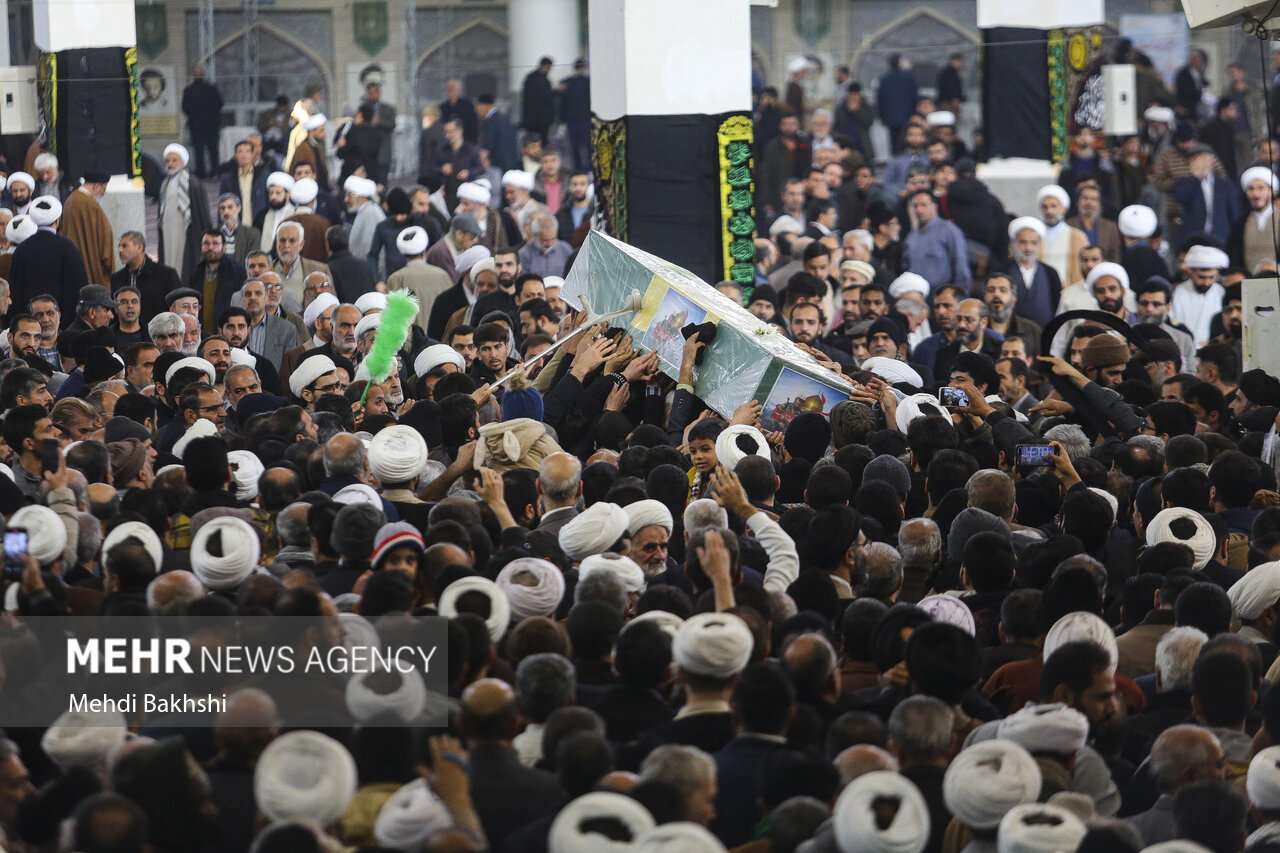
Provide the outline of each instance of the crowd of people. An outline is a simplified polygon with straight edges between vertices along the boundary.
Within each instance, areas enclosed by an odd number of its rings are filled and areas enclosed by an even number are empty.
[[[257,135],[241,142],[214,199],[179,143],[165,148],[156,246],[138,231],[102,245],[102,175],[86,174],[65,198],[21,171],[7,175],[3,201],[0,513],[26,544],[6,557],[0,631],[0,715],[56,693],[59,653],[35,627],[44,616],[310,620],[295,642],[313,648],[444,635],[442,692],[427,690],[426,671],[309,679],[303,694],[231,682],[227,708],[192,718],[67,710],[40,727],[9,726],[0,742],[0,829],[6,851],[293,853],[336,849],[812,853],[1272,853],[1280,827],[1280,496],[1276,473],[1280,378],[1242,365],[1242,278],[1276,272],[1274,140],[1252,139],[1252,155],[1228,169],[1196,101],[1146,102],[1141,135],[1113,141],[1082,128],[1058,182],[1039,191],[1036,211],[1008,211],[979,181],[952,112],[920,98],[900,126],[902,152],[880,165],[843,128],[867,115],[852,83],[834,117],[759,101],[757,277],[714,287],[820,363],[847,399],[763,424],[760,400],[715,412],[699,398],[705,331],[689,326],[668,362],[561,297],[591,223],[590,173],[563,170],[554,149],[496,175],[444,170],[417,187],[396,187],[361,160],[332,189],[317,92],[296,104],[285,172]],[[399,293],[416,299],[416,315],[385,379],[371,355]],[[464,116],[444,122],[448,148],[477,156]]]

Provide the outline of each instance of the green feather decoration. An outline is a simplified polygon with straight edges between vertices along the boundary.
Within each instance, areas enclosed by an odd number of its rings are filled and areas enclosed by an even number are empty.
[[[365,359],[371,379],[370,385],[385,381],[392,371],[395,357],[407,340],[411,326],[418,316],[419,306],[417,299],[408,291],[395,291],[388,295],[380,326],[376,331],[373,344]],[[366,385],[365,394],[369,391]]]

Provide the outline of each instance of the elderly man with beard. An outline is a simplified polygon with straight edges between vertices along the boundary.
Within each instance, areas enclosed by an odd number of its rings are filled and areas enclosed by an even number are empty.
[[[1224,291],[1219,281],[1220,271],[1230,265],[1225,252],[1211,246],[1195,245],[1185,255],[1183,264],[1189,271],[1189,279],[1177,285],[1174,291],[1170,315],[1173,322],[1181,324],[1190,330],[1197,346],[1202,346],[1209,340],[1212,317],[1221,311]]]
[[[653,578],[668,570],[668,546],[674,524],[671,512],[663,503],[653,499],[644,499],[631,504],[624,508],[628,516],[628,531],[630,535],[630,547],[628,555],[642,570],[647,578]]]
[[[181,316],[171,312],[166,311],[158,314],[148,323],[148,335],[161,353],[181,351],[185,332],[185,326]]]
[[[1011,246],[1012,261],[1006,269],[1009,280],[1016,286],[1017,313],[1041,327],[1048,323],[1057,311],[1062,292],[1062,278],[1057,269],[1042,259],[1045,244],[1046,228],[1041,221],[1033,217],[1021,217],[1010,223],[1008,230]]]
[[[1042,187],[1037,196],[1041,220],[1044,226],[1040,258],[1056,271],[1060,281],[1074,282],[1082,278],[1078,266],[1078,252],[1089,243],[1084,233],[1066,223],[1065,218],[1070,206],[1070,197],[1063,188],[1055,184]],[[1024,299],[1024,306],[1029,305],[1029,301]]]
[[[1157,326],[1171,337],[1181,355],[1183,365],[1190,373],[1195,367],[1195,343],[1190,331],[1183,326],[1170,322],[1169,315],[1172,303],[1172,285],[1168,280],[1160,276],[1153,276],[1132,288],[1136,298],[1137,318],[1139,322]]]
[[[1016,335],[1022,338],[1026,344],[1027,351],[1038,353],[1040,348],[1041,327],[1033,321],[1016,313],[1018,305],[1018,296],[1011,279],[1006,275],[997,273],[989,276],[984,287],[983,300],[989,310],[989,329],[1004,338]]]
[[[260,251],[269,253],[274,248],[277,228],[295,212],[289,196],[294,184],[294,179],[284,172],[275,172],[267,177],[267,206],[255,213],[253,224],[261,236],[257,247]]]
[[[266,306],[265,310],[268,315],[285,320],[294,327],[298,340],[306,340],[307,332],[302,318],[297,312],[290,310],[284,302],[284,287],[280,274],[272,270],[268,270],[261,273],[258,277],[264,284],[265,290]]]
[[[995,335],[987,334],[990,321],[990,312],[985,303],[977,299],[965,299],[959,303],[956,316],[957,332],[956,339],[939,351],[935,365],[935,375],[941,377],[949,376],[962,354],[967,352],[980,353],[993,362],[999,359],[1001,342]]]
[[[184,332],[182,341],[181,350],[185,355],[192,356],[196,354],[202,336],[199,322],[194,315],[184,313],[176,315],[184,322]]]
[[[305,240],[305,230],[302,224],[296,221],[289,221],[281,224],[277,231],[275,242],[277,259],[272,269],[279,274],[284,290],[280,301],[290,310],[298,312],[303,304],[306,278],[313,273],[322,272],[328,275],[330,271],[328,265],[302,256]]]

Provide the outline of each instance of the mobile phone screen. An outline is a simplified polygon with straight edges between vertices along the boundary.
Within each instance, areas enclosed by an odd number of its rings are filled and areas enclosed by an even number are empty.
[[[1025,467],[1051,467],[1054,463],[1054,448],[1049,445],[1024,445],[1016,446],[1016,464]]]

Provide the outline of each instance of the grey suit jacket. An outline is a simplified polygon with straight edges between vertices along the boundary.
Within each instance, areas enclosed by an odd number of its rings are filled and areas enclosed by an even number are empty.
[[[287,320],[276,316],[266,315],[265,320],[266,326],[262,354],[279,370],[282,363],[284,353],[298,345],[297,331],[294,325]]]
[[[544,516],[536,529],[549,532],[558,537],[560,530],[577,516],[580,512],[574,507],[564,509],[554,510],[549,517]]]
[[[1147,847],[1173,840],[1177,835],[1174,817],[1174,798],[1168,794],[1161,794],[1150,810],[1123,819],[1124,821],[1138,831]]]

